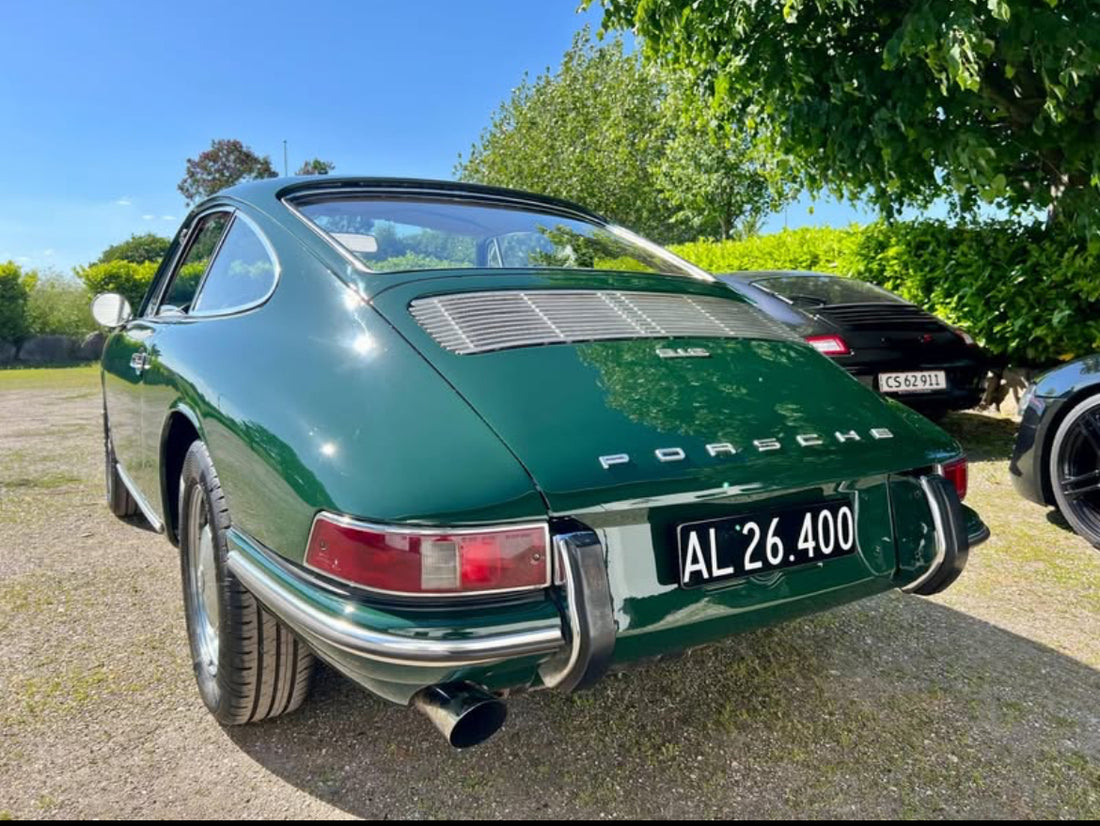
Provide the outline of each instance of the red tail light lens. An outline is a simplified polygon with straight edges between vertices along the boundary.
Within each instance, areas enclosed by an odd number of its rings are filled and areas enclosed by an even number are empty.
[[[968,486],[968,461],[965,456],[961,458],[945,464],[940,467],[941,475],[953,484],[958,494],[960,501],[964,500],[967,494]]]
[[[815,348],[818,352],[828,356],[839,356],[848,355],[852,352],[842,337],[835,335],[825,335],[823,336],[808,336],[805,340]]]
[[[967,332],[960,328],[954,327],[952,329],[955,334],[961,338],[966,345],[971,347],[976,346],[976,341]]]
[[[315,521],[309,540],[305,561],[307,567],[347,583],[382,592],[405,595],[435,595],[500,592],[542,588],[550,585],[549,538],[548,527],[543,524],[469,530],[412,530],[370,525],[322,513]]]

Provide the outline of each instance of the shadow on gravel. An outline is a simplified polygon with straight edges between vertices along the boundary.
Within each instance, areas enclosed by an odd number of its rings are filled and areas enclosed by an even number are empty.
[[[410,816],[460,817],[693,816],[779,817],[1046,816],[1094,817],[1100,813],[1099,672],[1071,658],[934,602],[892,594],[815,617],[740,637],[674,661],[651,664],[608,678],[586,693],[569,696],[545,691],[512,698],[507,726],[484,747],[454,752],[419,713],[383,703],[330,671],[322,672],[308,705],[288,719],[228,732],[240,749],[287,782],[354,815],[374,818]]]
[[[964,446],[971,461],[1008,461],[1011,456],[1018,426],[1014,420],[995,417],[974,412],[958,412],[947,415],[940,425]]]

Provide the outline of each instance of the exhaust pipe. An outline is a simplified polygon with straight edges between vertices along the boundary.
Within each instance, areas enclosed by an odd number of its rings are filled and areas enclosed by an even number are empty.
[[[504,724],[507,714],[507,708],[503,702],[470,683],[453,683],[429,687],[418,693],[413,700],[414,704],[444,735],[452,747],[462,749],[478,745],[490,738]]]

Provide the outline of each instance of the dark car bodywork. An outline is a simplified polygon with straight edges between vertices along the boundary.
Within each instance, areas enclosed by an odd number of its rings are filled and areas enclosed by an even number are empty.
[[[861,295],[846,295],[844,288],[852,284],[852,279],[811,272],[789,271],[757,271],[722,274],[718,277],[737,292],[751,299],[766,313],[806,337],[841,336],[849,352],[829,356],[865,385],[920,410],[934,414],[973,407],[980,401],[987,365],[980,349],[958,331],[926,311],[882,289],[857,282]],[[880,374],[944,370],[948,388],[916,392],[895,392],[878,386]],[[792,298],[794,289],[806,294]]]
[[[1056,507],[1050,471],[1050,455],[1053,436],[1066,413],[1079,402],[1100,392],[1100,354],[1067,363],[1037,377],[1020,401],[1021,422],[1010,464],[1010,474],[1016,489],[1023,497],[1038,504]]]
[[[953,498],[936,469],[962,455],[958,444],[929,421],[859,385],[806,344],[778,330],[756,335],[719,326],[710,334],[559,335],[561,343],[468,351],[447,344],[426,313],[458,297],[497,301],[505,293],[534,306],[547,294],[599,299],[616,307],[675,304],[679,313],[717,307],[754,320],[747,302],[711,280],[632,272],[488,266],[479,247],[479,267],[374,273],[299,213],[308,199],[380,196],[521,208],[602,223],[594,214],[551,199],[454,183],[338,178],[254,182],[220,194],[197,207],[174,242],[143,308],[107,341],[103,361],[105,407],[122,477],[153,525],[177,542],[181,452],[197,438],[208,447],[231,513],[228,567],[252,593],[326,661],[383,697],[402,704],[436,684],[472,683],[492,691],[549,686],[573,689],[592,682],[610,667],[719,640],[726,636],[899,587],[931,594],[950,584],[962,569],[969,547],[988,534],[977,515]],[[372,592],[320,575],[303,564],[312,529],[321,514],[412,530],[537,523],[547,525],[555,548],[554,583],[531,594],[416,600]],[[858,554],[706,588],[679,587],[675,531],[684,523],[831,501],[853,502],[858,510]],[[221,209],[246,222],[271,246],[277,282],[263,299],[222,314],[155,313],[158,296],[196,219]]]

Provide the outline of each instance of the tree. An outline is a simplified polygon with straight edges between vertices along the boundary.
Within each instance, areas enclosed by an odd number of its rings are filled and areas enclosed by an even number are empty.
[[[1084,225],[1100,204],[1100,17],[1092,0],[984,0],[787,0],[783,3],[736,0],[603,0],[605,28],[632,28],[642,37],[648,62],[686,72],[727,124],[745,125],[753,139],[786,164],[809,189],[829,188],[848,197],[869,196],[887,215],[904,206],[924,206],[944,195],[965,212],[984,202],[1020,211],[1044,207]]]
[[[0,340],[15,344],[19,344],[28,332],[26,308],[30,291],[33,289],[36,279],[33,273],[26,273],[14,262],[0,262]]]
[[[303,163],[301,167],[297,170],[295,174],[300,176],[319,175],[325,175],[329,174],[335,170],[335,164],[329,161],[324,161],[318,158],[314,158]]]
[[[203,152],[196,158],[187,160],[187,173],[179,183],[178,189],[190,205],[202,199],[243,181],[278,177],[269,156],[259,156],[239,140],[212,140],[211,148]]]
[[[677,224],[687,229],[693,238],[705,237],[723,240],[756,234],[766,215],[779,209],[793,193],[768,177],[775,171],[767,170],[746,135],[730,129],[716,120],[708,107],[700,106],[692,90],[681,78],[670,83],[670,91],[664,102],[663,110],[672,134],[658,165],[655,177],[658,191],[676,211],[672,217]]]
[[[757,165],[749,161],[741,138],[724,129],[713,135],[702,104],[688,85],[670,82],[664,74],[642,64],[639,54],[627,54],[618,36],[594,45],[587,27],[576,35],[557,72],[546,71],[532,83],[525,78],[496,112],[465,160],[460,156],[455,172],[460,179],[534,191],[579,202],[626,226],[665,243],[706,235],[727,238],[744,222],[753,226],[776,202]]]
[[[94,263],[104,263],[109,261],[118,260],[128,261],[134,263],[155,262],[159,263],[166,253],[171,243],[170,239],[151,233],[147,233],[140,235],[135,234],[125,241],[108,247]]]
[[[663,203],[653,179],[667,136],[661,113],[662,85],[656,73],[642,66],[637,56],[624,54],[619,37],[595,46],[586,28],[576,36],[557,71],[542,74],[532,83],[525,77],[508,100],[501,104],[465,159],[460,156],[455,171],[459,179],[528,190],[574,200],[640,232],[668,241],[671,210]]]

